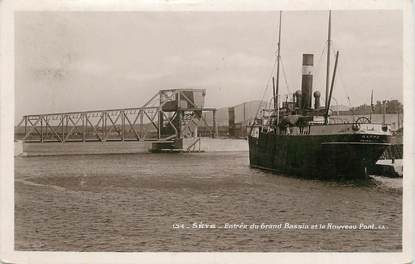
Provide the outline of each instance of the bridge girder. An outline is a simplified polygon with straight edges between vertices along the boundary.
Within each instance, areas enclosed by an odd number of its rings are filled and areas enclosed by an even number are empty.
[[[54,113],[30,115],[25,115],[17,127],[24,127],[24,133],[20,139],[26,142],[59,142],[64,143],[68,142],[115,141],[141,141],[174,142],[187,136],[188,129],[193,129],[201,123],[211,128],[211,137],[215,136],[216,127],[215,116],[216,109],[203,107],[204,102],[205,90],[199,89],[173,89],[169,90],[161,90],[141,107],[133,108],[111,109],[75,112]],[[213,123],[210,127],[202,114],[204,112],[213,112]]]

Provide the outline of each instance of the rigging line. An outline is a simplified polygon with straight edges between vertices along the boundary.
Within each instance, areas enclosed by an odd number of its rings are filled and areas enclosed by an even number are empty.
[[[272,78],[273,72],[274,72],[277,61],[277,58],[275,58],[273,66],[265,88],[260,102],[257,109],[255,116],[256,119],[258,115],[262,105],[263,105],[265,96],[266,96],[266,92],[268,91],[269,85]],[[265,107],[267,106],[267,102],[265,102]]]
[[[274,62],[270,76],[267,81],[266,86],[263,93],[261,100],[258,106],[258,108],[256,112],[255,118],[258,116],[259,110],[261,107],[263,103],[266,93],[268,90],[270,81],[272,77],[272,75],[275,70],[276,65],[278,58],[278,56],[275,56]],[[278,34],[273,35],[273,39],[272,43],[275,43],[279,36],[278,35]],[[277,18],[276,21],[277,21],[276,23],[279,27],[279,18]],[[274,52],[274,54],[277,54],[278,50],[278,47]]]
[[[270,85],[270,83],[272,79],[273,74],[275,70],[276,65],[278,58],[275,58],[273,66],[269,76],[268,79],[265,90],[264,92],[261,100],[263,101],[266,95],[266,91],[267,92]]]
[[[288,80],[286,74],[284,64],[281,56],[280,55],[280,60],[282,68],[283,76],[285,82],[286,88],[288,93],[291,94],[291,90],[288,84]]]
[[[267,105],[267,109],[271,109],[273,104],[273,98],[270,98],[268,101]]]
[[[337,72],[338,72],[339,79],[339,83],[342,88],[342,89],[345,94],[350,107],[352,106],[351,103],[350,97],[348,93],[345,85],[343,84],[345,83],[343,77],[341,69],[341,67],[340,66]],[[334,45],[333,40],[332,43],[333,48],[332,52],[335,53],[334,49],[335,50],[339,50],[336,48],[338,47]]]
[[[326,49],[326,44],[323,44],[323,49],[320,55],[320,57],[317,65],[316,66],[316,84],[318,83],[317,80],[321,79],[320,78],[321,73],[320,71],[322,63],[322,61],[323,55],[326,53],[324,53]]]

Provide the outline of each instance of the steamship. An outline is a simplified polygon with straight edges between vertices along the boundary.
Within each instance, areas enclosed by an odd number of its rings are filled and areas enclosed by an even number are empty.
[[[329,112],[337,66],[339,52],[337,52],[331,82],[329,81],[330,62],[331,10],[329,16],[327,59],[326,94],[325,106],[320,106],[320,91],[313,91],[313,54],[303,54],[301,90],[296,91],[293,95],[292,100],[283,102],[281,107],[278,98],[281,30],[281,12],[279,28],[276,81],[273,76],[273,108],[261,110],[261,116],[257,116],[251,126],[248,138],[249,144],[249,157],[251,167],[264,169],[305,178],[330,179],[340,180],[367,179],[368,175],[368,169],[374,166],[381,155],[390,144],[391,134],[389,126],[383,123],[379,124],[372,123],[370,119],[363,117],[356,118],[355,122],[337,122],[331,118]],[[314,105],[312,106],[312,97],[314,97]]]

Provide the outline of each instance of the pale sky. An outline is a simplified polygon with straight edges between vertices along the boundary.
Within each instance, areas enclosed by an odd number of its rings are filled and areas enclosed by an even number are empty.
[[[160,89],[185,88],[203,88],[207,90],[205,105],[209,107],[223,107],[235,105],[245,101],[261,99],[274,63],[277,40],[278,19],[279,11],[271,12],[17,12],[15,21],[16,121],[26,114],[132,107],[139,107]],[[370,91],[374,88],[374,99],[402,99],[402,11],[367,11],[332,11],[332,28],[333,52],[338,49],[340,53],[337,79],[334,90],[335,104],[349,105],[347,95],[354,106],[370,102]],[[281,70],[281,95],[301,88],[301,65],[302,53],[315,53],[314,89],[324,94],[325,62],[322,52],[327,39],[328,11],[283,11],[281,54],[289,89],[285,85],[284,75]],[[269,98],[272,92],[269,87],[267,94]]]

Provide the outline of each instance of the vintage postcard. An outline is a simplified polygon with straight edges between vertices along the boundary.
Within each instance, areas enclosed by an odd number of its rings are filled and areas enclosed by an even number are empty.
[[[109,1],[1,2],[1,253],[1,261],[8,263],[148,262],[153,263],[255,263],[312,261],[316,263],[407,263],[413,260],[413,166],[412,162],[413,108],[413,2],[365,1],[351,6],[337,0],[329,3],[321,1],[294,2],[270,1],[222,3],[218,1]]]

